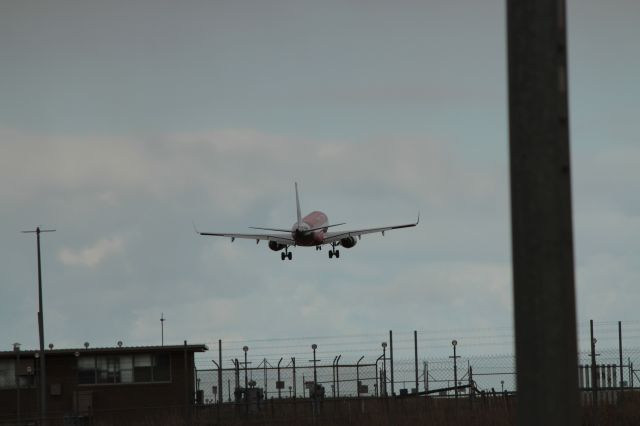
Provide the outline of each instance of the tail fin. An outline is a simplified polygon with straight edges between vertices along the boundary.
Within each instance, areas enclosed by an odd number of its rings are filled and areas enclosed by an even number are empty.
[[[298,186],[296,181],[295,184],[296,199],[297,215],[297,223],[300,224],[302,220],[300,204],[299,199],[298,190]]]

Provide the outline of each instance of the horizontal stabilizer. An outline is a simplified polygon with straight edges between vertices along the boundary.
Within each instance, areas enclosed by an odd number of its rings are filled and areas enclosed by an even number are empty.
[[[340,223],[336,224],[314,228],[304,231],[306,232],[311,232],[322,229],[339,226],[346,224],[347,223]]]

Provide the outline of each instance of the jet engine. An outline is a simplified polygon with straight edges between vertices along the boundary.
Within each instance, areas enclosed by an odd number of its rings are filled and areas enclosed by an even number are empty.
[[[268,245],[270,249],[274,251],[278,251],[282,250],[286,248],[286,245],[280,244],[275,241],[269,241]]]
[[[348,237],[340,240],[340,244],[345,248],[351,248],[356,245],[357,241],[355,237]]]

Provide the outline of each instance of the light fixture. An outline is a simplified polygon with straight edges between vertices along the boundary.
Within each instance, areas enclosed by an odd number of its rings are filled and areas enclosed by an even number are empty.
[[[458,344],[457,340],[452,340],[452,342],[451,342],[454,347],[457,346],[457,342]]]

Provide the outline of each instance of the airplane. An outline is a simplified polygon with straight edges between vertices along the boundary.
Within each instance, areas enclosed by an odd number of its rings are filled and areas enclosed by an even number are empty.
[[[256,240],[256,245],[262,240],[268,240],[268,247],[274,251],[281,251],[281,260],[292,260],[292,254],[288,247],[295,246],[315,246],[317,250],[321,250],[321,246],[330,244],[332,248],[328,253],[329,258],[340,258],[340,251],[335,247],[340,246],[347,248],[353,248],[362,235],[381,232],[384,237],[385,231],[416,226],[419,222],[419,214],[416,222],[412,223],[382,227],[329,232],[329,228],[343,225],[346,223],[341,223],[330,225],[327,215],[320,211],[313,211],[302,218],[298,190],[297,181],[295,185],[297,216],[297,220],[290,229],[267,228],[261,227],[248,227],[257,230],[280,232],[276,234],[258,234],[200,232],[195,228],[196,233],[203,236],[210,236],[229,237],[232,243],[236,238]]]

